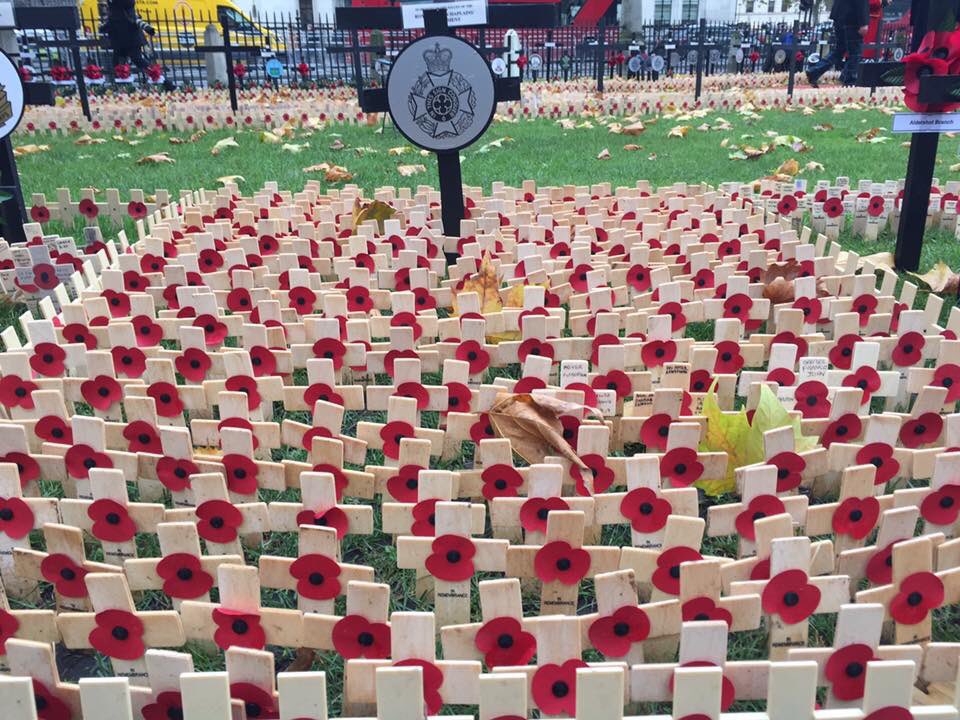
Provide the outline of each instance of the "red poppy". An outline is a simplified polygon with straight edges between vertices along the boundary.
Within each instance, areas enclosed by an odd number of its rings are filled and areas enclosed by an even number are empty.
[[[242,287],[231,290],[226,299],[227,308],[232,312],[245,312],[250,310],[253,306],[252,298],[248,289]]]
[[[751,541],[755,541],[755,522],[760,519],[785,513],[786,509],[782,501],[774,495],[760,495],[751,499],[746,508],[738,514],[735,520],[735,527],[738,535]]]
[[[334,478],[336,498],[337,502],[341,501],[345,490],[349,484],[349,481],[341,468],[328,463],[321,463],[313,466],[312,472],[330,473]]]
[[[866,404],[870,402],[873,393],[880,389],[881,384],[881,380],[879,375],[875,369],[868,366],[861,366],[852,374],[845,377],[842,382],[842,387],[854,387],[862,389],[862,397],[861,404]]]
[[[861,327],[866,326],[870,317],[876,309],[878,302],[877,297],[871,294],[863,294],[852,300],[852,311],[858,313],[860,319],[859,323]]]
[[[495,464],[484,469],[481,474],[481,479],[483,483],[482,494],[488,500],[492,500],[496,497],[517,497],[519,488],[522,484],[523,480],[519,472],[512,465],[502,464]]]
[[[115,404],[120,402],[124,396],[120,385],[114,378],[104,375],[100,375],[81,383],[81,394],[84,400],[96,410],[107,411]]]
[[[749,319],[750,312],[753,304],[750,297],[742,293],[737,293],[727,298],[724,302],[723,309],[724,307],[723,317],[728,318],[735,318],[745,322]]]
[[[713,382],[710,372],[705,369],[694,370],[690,375],[689,384],[689,392],[694,393],[704,393],[708,391]]]
[[[449,382],[444,384],[448,391],[448,403],[447,412],[457,412],[466,413],[470,412],[470,406],[472,398],[472,393],[469,387],[463,383],[455,382]]]
[[[641,358],[644,366],[651,368],[661,366],[667,362],[672,362],[676,356],[676,344],[673,340],[667,341],[656,340],[645,343],[641,351]]]
[[[111,317],[125,317],[129,316],[131,306],[129,297],[124,293],[108,289],[102,292],[101,296],[106,299],[109,307]]]
[[[146,217],[148,211],[146,205],[140,201],[133,200],[128,203],[127,210],[130,217],[134,219],[141,219]]]
[[[31,220],[42,224],[48,222],[50,219],[50,211],[47,207],[40,205],[33,205],[30,210],[30,214]]]
[[[183,703],[181,693],[174,691],[165,691],[157,694],[155,701],[143,707],[141,711],[144,720],[169,720],[173,718],[181,718],[184,716],[183,709]]]
[[[68,445],[73,445],[72,429],[60,416],[45,416],[38,420],[34,428],[34,432],[38,438],[47,442]]]
[[[683,312],[681,304],[677,302],[669,302],[662,305],[659,309],[657,314],[664,315],[668,315],[672,318],[671,328],[673,332],[681,331],[686,327],[687,321]]]
[[[182,416],[184,408],[176,386],[167,382],[156,382],[149,386],[147,390],[147,395],[155,401],[155,405],[158,416],[165,418],[172,418]]]
[[[952,363],[945,363],[936,367],[931,385],[936,386],[943,387],[948,389],[946,400],[947,403],[953,403],[960,399],[960,365]]]
[[[128,611],[116,609],[111,609],[96,613],[95,618],[96,626],[89,634],[88,640],[91,646],[99,652],[109,657],[122,660],[136,660],[142,658],[146,649],[143,642],[144,626],[142,621],[134,614]]]
[[[39,720],[70,720],[73,716],[71,708],[42,683],[36,679],[32,679],[32,684],[34,696],[34,702]]]
[[[397,359],[411,358],[412,359],[419,359],[419,356],[415,350],[390,350],[384,357],[384,368],[387,374],[392,378],[395,374],[394,364]]]
[[[128,270],[123,273],[124,290],[127,292],[144,292],[149,285],[147,278],[134,270]]]
[[[56,553],[47,555],[43,560],[40,567],[42,575],[46,581],[54,584],[56,591],[62,596],[72,598],[82,598],[87,597],[87,590],[85,582],[85,577],[87,570],[73,562],[67,555]]]
[[[742,356],[740,347],[736,342],[730,341],[721,341],[716,344],[717,354],[713,372],[723,374],[736,374],[741,370],[744,364],[744,360]]]
[[[872,648],[865,644],[856,643],[845,646],[834,651],[828,659],[824,669],[824,674],[831,684],[831,688],[835,697],[840,700],[846,701],[861,699],[864,694],[867,664],[876,659]]]
[[[0,457],[0,462],[16,464],[20,481],[21,487],[25,487],[31,482],[40,479],[40,467],[37,461],[31,456],[25,453],[17,452],[11,452]]]
[[[770,615],[778,615],[785,624],[792,625],[805,620],[816,611],[821,595],[819,588],[809,583],[807,575],[803,570],[794,569],[781,572],[768,581],[761,595],[761,601],[764,612]]]
[[[335,338],[323,338],[315,342],[312,349],[315,357],[328,359],[332,360],[335,371],[343,367],[346,348],[344,344]]]
[[[650,621],[646,613],[640,608],[636,606],[623,606],[610,615],[598,617],[591,625],[588,631],[588,636],[593,647],[608,657],[620,658],[628,654],[635,643],[644,641],[648,636],[650,631]]]
[[[87,510],[87,515],[93,522],[91,533],[100,540],[119,543],[127,542],[133,539],[137,531],[136,525],[129,515],[127,507],[111,499],[102,498],[91,503]]]
[[[215,608],[212,612],[212,620],[217,626],[214,636],[215,643],[223,650],[235,646],[257,649],[263,649],[266,643],[265,633],[262,627],[259,615],[254,613],[249,613],[222,608]]]
[[[576,670],[588,667],[586,663],[578,659],[569,659],[561,665],[551,663],[540,666],[533,675],[531,690],[533,698],[541,712],[550,715],[557,715],[563,713],[573,716],[576,711]]]
[[[155,454],[162,454],[162,449],[160,437],[156,429],[147,422],[142,420],[130,423],[123,428],[123,436],[128,442],[128,452],[143,452]]]
[[[816,380],[809,380],[798,385],[795,390],[796,409],[800,411],[804,419],[820,419],[829,417],[831,405],[828,399],[828,389],[823,382]]]
[[[665,413],[657,413],[647,418],[641,427],[640,436],[640,441],[646,446],[648,450],[652,449],[664,451],[666,450],[669,434],[669,430],[672,420],[671,416]]]
[[[316,511],[310,510],[304,510],[299,513],[296,518],[297,525],[311,525],[319,527],[329,527],[336,530],[338,539],[343,539],[349,531],[349,519],[346,513],[338,507],[331,507],[325,510]]]
[[[671,504],[665,499],[657,495],[653,489],[646,487],[641,487],[630,491],[624,497],[620,504],[620,512],[623,517],[630,521],[632,529],[641,533],[651,533],[661,530],[665,525],[672,510]]]
[[[936,441],[943,429],[943,418],[936,412],[927,412],[904,423],[901,427],[899,434],[899,439],[903,446],[913,449]]]
[[[201,537],[208,541],[222,544],[231,542],[238,537],[238,529],[243,523],[242,513],[230,502],[222,500],[208,500],[197,506],[195,513],[198,519],[198,532]]]
[[[68,449],[64,456],[66,468],[71,477],[78,479],[85,479],[89,477],[89,471],[94,468],[113,468],[113,463],[106,454],[95,451],[87,444],[74,445]]]
[[[650,289],[651,283],[649,269],[643,265],[637,264],[630,267],[627,272],[626,279],[629,285],[639,292],[644,292]]]
[[[660,460],[660,473],[662,479],[669,480],[673,487],[688,487],[700,478],[704,470],[703,464],[699,462],[697,452],[690,448],[674,448],[662,456]]]
[[[128,348],[121,346],[114,346],[111,350],[111,354],[115,373],[119,376],[130,378],[139,378],[144,374],[146,367],[146,356],[139,348]]]
[[[469,340],[460,343],[455,353],[456,359],[469,363],[469,370],[471,375],[479,374],[486,370],[490,363],[490,355],[477,341]]]
[[[415,307],[417,313],[436,308],[437,302],[434,296],[425,288],[419,287],[413,289]]]
[[[820,321],[822,310],[822,304],[819,299],[802,297],[796,299],[791,306],[794,309],[799,309],[803,311],[804,317],[805,324],[814,324]]]
[[[548,516],[551,510],[569,510],[569,504],[561,497],[551,497],[545,498],[533,497],[525,501],[521,507],[519,515],[521,525],[526,532],[546,532]]]
[[[843,214],[843,203],[841,199],[837,197],[826,198],[823,204],[823,209],[826,215],[830,218],[836,218]]]
[[[788,216],[796,210],[798,205],[797,199],[793,194],[788,194],[781,197],[777,205],[777,213]]]
[[[428,391],[421,383],[412,381],[402,383],[397,386],[393,396],[411,398],[416,401],[418,410],[425,410],[429,404],[430,398]]]
[[[909,709],[898,706],[886,706],[873,711],[865,716],[863,720],[914,720],[914,716]]]
[[[883,485],[899,474],[900,464],[893,456],[893,447],[885,443],[876,442],[865,445],[858,450],[855,461],[859,464],[873,464],[877,469],[875,479],[875,485]]]
[[[359,658],[374,659],[380,659],[389,658],[391,651],[391,638],[389,626],[385,623],[371,622],[362,616],[353,614],[345,616],[334,625],[332,632],[332,640],[336,651],[346,660]]]
[[[565,541],[552,541],[542,546],[535,554],[534,567],[537,577],[544,582],[558,581],[565,585],[576,585],[587,575],[591,562],[590,553],[581,548],[574,548]]]
[[[420,667],[422,671],[422,682],[424,701],[428,714],[439,714],[443,706],[442,698],[439,691],[444,681],[443,672],[433,663],[419,659],[411,658],[395,662],[394,667]]]
[[[251,411],[255,410],[260,407],[262,399],[258,391],[258,387],[256,379],[252,377],[241,375],[236,375],[228,378],[225,383],[225,390],[232,392],[239,392],[244,393],[247,397],[247,409]]]
[[[213,576],[203,570],[200,558],[188,553],[174,553],[165,556],[157,565],[157,574],[163,581],[163,592],[171,598],[192,600],[201,597],[213,587],[214,581]]]
[[[451,582],[461,582],[470,579],[474,573],[474,567],[473,558],[476,552],[475,546],[470,538],[449,534],[436,537],[431,546],[431,553],[426,560],[426,570],[436,578]]]
[[[360,312],[369,313],[372,308],[372,302],[369,288],[360,286],[353,286],[348,289],[347,294],[348,310],[352,312]]]
[[[8,498],[0,498],[0,533],[12,539],[17,540],[27,536],[34,526],[34,515],[29,505],[19,497],[12,497]]]
[[[854,334],[846,334],[837,339],[828,354],[829,359],[833,366],[839,369],[850,370],[853,357],[853,346],[862,340],[861,336]]]
[[[192,326],[202,328],[204,332],[205,343],[208,347],[220,345],[227,336],[228,329],[226,324],[218,320],[216,316],[209,314],[203,314],[194,319]]]
[[[304,393],[304,401],[306,405],[312,409],[318,400],[335,404],[342,406],[344,402],[342,396],[335,392],[332,387],[324,383],[314,383],[307,388]]]
[[[651,576],[651,581],[654,586],[666,594],[675,595],[679,594],[680,566],[683,562],[692,562],[702,560],[701,554],[693,548],[685,546],[675,546],[661,552],[657,559],[657,568]]]
[[[212,365],[212,361],[204,351],[197,348],[188,348],[179,356],[175,359],[175,365],[177,372],[190,382],[199,382],[203,381]]]
[[[615,477],[613,470],[607,466],[605,457],[594,453],[581,456],[581,460],[589,469],[585,471],[575,465],[571,466],[570,473],[575,482],[576,490],[579,495],[586,497],[604,492],[613,484]]]
[[[314,600],[328,600],[336,598],[341,592],[341,583],[339,578],[341,571],[339,564],[332,558],[319,554],[308,554],[300,556],[290,567],[290,575],[298,580],[296,590],[301,596]]]
[[[960,484],[946,484],[926,495],[921,504],[920,509],[922,517],[931,524],[941,526],[946,526],[954,524],[960,512]]]
[[[623,399],[629,396],[632,391],[632,383],[629,377],[625,372],[618,370],[613,370],[605,374],[598,375],[592,381],[590,386],[594,389],[606,389],[615,391],[618,399]]]
[[[878,500],[874,497],[859,498],[851,497],[842,501],[835,511],[832,518],[832,527],[834,532],[839,535],[846,535],[856,540],[861,540],[869,535],[878,520],[880,509]]]
[[[249,718],[256,718],[260,720],[272,720],[279,717],[272,693],[265,690],[251,683],[232,683],[229,690],[231,699],[241,701],[244,708],[244,717]]]
[[[534,338],[529,338],[522,342],[518,348],[518,359],[522,364],[526,359],[530,355],[546,357],[553,359],[555,355],[555,351],[552,345],[548,342],[544,342]]]
[[[906,333],[899,337],[897,344],[892,353],[892,359],[894,364],[899,367],[908,367],[919,364],[922,359],[922,353],[925,343],[924,336],[920,333],[915,331]]]
[[[712,598],[703,596],[690,599],[683,603],[681,610],[683,622],[724,620],[727,624],[729,628],[733,623],[732,613],[728,610],[722,607],[718,606]]]
[[[64,340],[68,343],[83,343],[88,350],[92,350],[98,348],[98,342],[96,336],[92,334],[86,326],[80,323],[71,323],[64,326],[61,331]]]
[[[387,458],[395,460],[399,458],[399,451],[400,443],[403,438],[411,438],[415,437],[415,430],[413,426],[406,422],[400,421],[393,421],[387,423],[380,431],[380,436],[383,442],[383,450],[384,454]]]
[[[293,308],[299,315],[304,315],[312,313],[317,299],[316,295],[310,288],[303,286],[299,286],[288,290],[289,307]]]
[[[249,349],[249,351],[253,373],[255,378],[271,376],[276,372],[276,359],[273,353],[269,348],[262,346],[254,346]]]
[[[862,423],[859,417],[854,413],[847,413],[828,425],[821,437],[821,444],[828,449],[833,442],[851,442],[858,438],[862,431]]]
[[[43,342],[35,345],[33,354],[29,360],[30,367],[39,375],[46,377],[59,377],[63,375],[65,368],[66,351],[58,345],[53,343]]]
[[[917,572],[906,577],[901,582],[897,593],[891,601],[889,607],[889,613],[895,622],[906,625],[914,625],[923,621],[931,611],[939,607],[943,603],[945,594],[943,582],[938,576],[931,572]]]
[[[222,460],[226,473],[227,486],[230,491],[243,495],[254,495],[257,491],[257,478],[259,469],[254,461],[243,455],[232,453],[223,456]]]
[[[799,486],[802,481],[802,474],[806,467],[806,462],[801,456],[792,451],[784,451],[770,458],[767,463],[777,467],[777,493],[786,492]]]
[[[866,576],[869,581],[875,585],[886,585],[892,583],[892,553],[894,545],[903,539],[899,539],[891,542],[881,549],[874,552],[868,561],[866,568]]]
[[[497,617],[485,622],[477,632],[474,641],[476,647],[484,656],[484,662],[489,669],[501,666],[520,666],[528,664],[536,652],[536,639],[532,634],[524,631],[521,622],[511,617]]]
[[[7,408],[19,407],[30,410],[34,409],[35,405],[32,396],[32,392],[38,389],[37,385],[31,381],[22,379],[16,375],[7,375],[0,379],[0,404]]]

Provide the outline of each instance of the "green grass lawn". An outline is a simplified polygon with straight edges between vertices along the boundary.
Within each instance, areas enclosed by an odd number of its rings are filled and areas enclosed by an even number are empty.
[[[858,143],[856,135],[874,127],[890,128],[890,116],[876,110],[821,111],[814,115],[776,110],[762,113],[759,119],[747,119],[732,111],[687,120],[659,118],[637,137],[614,134],[593,118],[593,127],[565,130],[550,120],[493,124],[480,143],[462,153],[464,182],[488,190],[495,180],[514,186],[529,178],[541,185],[608,183],[628,186],[643,178],[658,186],[680,181],[716,185],[725,181],[751,181],[774,172],[783,161],[795,157],[802,167],[811,160],[822,164],[825,169],[800,174],[811,182],[844,176],[882,181],[904,175],[908,150],[900,145],[905,136],[892,136],[884,143]],[[267,181],[276,181],[282,189],[298,190],[307,179],[319,179],[324,188],[343,186],[325,184],[320,173],[305,174],[301,168],[323,162],[345,166],[367,193],[380,186],[437,185],[435,159],[411,148],[398,157],[387,150],[408,144],[391,126],[376,134],[371,127],[337,126],[312,132],[298,131],[284,143],[310,144],[299,153],[284,151],[281,144],[261,143],[259,132],[212,132],[188,144],[170,144],[168,133],[116,140],[104,133],[105,144],[76,146],[74,137],[18,138],[16,144],[45,143],[50,150],[18,159],[25,193],[42,192],[53,200],[57,188],[66,187],[74,193],[85,187],[122,189],[141,188],[149,193],[162,187],[175,195],[182,189],[215,188],[219,177],[240,174],[244,193],[256,191]],[[378,581],[391,583],[394,610],[429,609],[414,594],[412,572],[396,570],[396,553],[389,537],[378,533],[368,537],[348,536],[343,545],[344,561],[374,565]],[[756,160],[729,160],[733,148],[720,143],[762,145],[768,133],[798,135],[811,149],[801,154],[783,146]],[[960,266],[960,250],[955,239],[944,232],[930,232],[925,246],[921,271],[941,259],[955,267]],[[326,670],[333,717],[339,712],[343,666],[334,653],[318,653],[312,668]],[[729,654],[732,659],[755,659],[767,656],[764,630],[732,635]],[[263,546],[247,549],[247,563],[255,564],[261,554],[296,556],[296,536],[276,533],[267,537]],[[888,230],[873,244],[843,233],[840,243],[863,254],[892,250],[893,236]],[[957,139],[942,138],[937,175],[942,183],[959,177],[948,170],[957,154]],[[939,610],[935,640],[960,640],[955,608]],[[820,616],[812,622],[811,644],[828,645],[832,642],[834,616]],[[73,655],[63,660],[76,668],[67,677],[108,671],[105,664]],[[295,608],[296,599],[292,592],[263,591],[264,604]],[[731,556],[737,551],[735,537],[706,542],[704,551]],[[175,164],[137,166],[138,157],[168,151]],[[626,528],[605,528],[603,541],[610,544],[630,544]],[[222,669],[222,657],[196,653],[197,669]],[[168,606],[168,600],[160,593],[145,593],[140,605],[154,609]],[[382,421],[383,413],[349,413],[345,425],[349,434],[358,419]],[[211,156],[214,143],[233,134],[239,146]],[[424,164],[426,172],[403,178],[396,169],[399,164]],[[580,598],[583,613],[593,608],[592,586],[585,582]],[[732,123],[731,130],[696,130],[701,123],[715,124],[720,116]],[[142,554],[158,555],[154,537],[140,536]],[[670,129],[679,124],[692,126],[684,139],[668,137]],[[453,469],[468,466],[473,451],[468,442],[463,458],[449,466]],[[278,652],[278,669],[283,669],[295,655],[291,649]],[[264,493],[264,500],[294,499],[292,494]],[[370,464],[381,464],[380,452],[368,453]],[[528,612],[536,612],[536,598],[525,598]],[[637,152],[624,151],[627,142],[644,146]],[[286,456],[302,460],[303,451],[291,449]],[[309,424],[306,412],[287,415]],[[427,414],[425,425],[436,426],[436,414]],[[607,161],[596,158],[604,148],[612,155]],[[832,124],[831,131],[813,130],[818,125]],[[79,235],[79,228],[52,228]],[[90,558],[97,559],[99,550],[91,544]],[[440,383],[439,376],[425,378],[423,382]],[[379,502],[374,509],[379,528]],[[488,144],[503,139],[499,147]],[[926,300],[921,292],[918,307]]]

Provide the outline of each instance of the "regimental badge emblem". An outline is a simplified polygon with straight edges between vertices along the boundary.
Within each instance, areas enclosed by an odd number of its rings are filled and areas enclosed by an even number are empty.
[[[451,67],[453,56],[452,51],[437,44],[422,53],[426,71],[418,77],[408,96],[408,107],[414,121],[423,132],[434,139],[455,138],[465,133],[474,122],[477,99],[472,85],[464,76]]]

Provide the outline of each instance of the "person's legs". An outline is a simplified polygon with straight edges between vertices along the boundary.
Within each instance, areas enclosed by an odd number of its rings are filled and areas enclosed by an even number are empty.
[[[846,53],[846,44],[845,29],[841,26],[835,23],[834,25],[833,42],[830,52],[817,63],[811,66],[807,71],[808,80],[815,86],[820,77],[826,72],[832,68],[838,69],[842,67],[844,54]]]
[[[857,80],[859,63],[861,58],[863,42],[858,28],[854,26],[850,26],[845,29],[847,56],[847,60],[841,75],[841,80],[844,85],[854,85]]]

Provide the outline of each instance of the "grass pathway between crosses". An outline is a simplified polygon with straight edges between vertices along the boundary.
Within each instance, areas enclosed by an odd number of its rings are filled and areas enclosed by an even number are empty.
[[[607,183],[630,186],[640,177],[660,186],[678,181],[718,184],[725,181],[750,181],[773,173],[785,160],[796,158],[802,168],[811,160],[825,167],[800,174],[810,182],[846,174],[853,183],[864,177],[879,181],[902,177],[907,162],[906,136],[892,136],[884,142],[858,142],[857,135],[873,128],[889,128],[890,116],[875,110],[848,109],[843,112],[820,111],[813,115],[773,110],[752,121],[735,112],[720,112],[688,120],[660,118],[638,136],[614,134],[593,118],[591,127],[565,130],[551,120],[494,124],[478,144],[463,153],[464,183],[488,187],[493,180],[515,185],[528,178],[544,185]],[[436,185],[435,157],[410,148],[398,155],[389,150],[408,145],[391,127],[377,134],[372,127],[339,126],[313,132],[298,131],[278,144],[261,143],[260,131],[212,132],[187,144],[170,144],[170,133],[114,139],[107,133],[103,144],[75,146],[76,136],[17,138],[15,145],[46,144],[50,149],[18,159],[28,204],[31,192],[43,192],[52,200],[58,187],[69,187],[74,196],[84,187],[129,189],[138,187],[149,193],[163,187],[175,194],[182,188],[217,187],[219,176],[242,175],[241,187],[248,192],[272,179],[283,189],[298,190],[307,179],[320,178],[323,186],[322,174],[302,172],[304,167],[323,162],[345,166],[367,192],[384,185],[409,186]],[[413,573],[396,569],[396,551],[388,536],[378,532],[370,536],[348,536],[343,543],[343,561],[373,565],[378,581],[391,584],[393,610],[429,609],[415,595]],[[782,146],[755,160],[729,160],[734,145],[761,146],[767,133],[798,135],[811,149],[801,154]],[[928,232],[920,271],[941,259],[953,268],[960,268],[960,244],[949,233]],[[766,631],[759,630],[731,635],[730,660],[766,658]],[[312,668],[327,671],[327,685],[334,715],[339,712],[343,681],[343,662],[332,653],[320,653]],[[259,547],[246,549],[246,561],[255,566],[261,554],[297,556],[297,537],[290,533],[272,535]],[[67,652],[60,662],[66,679],[93,674],[109,674],[109,667],[96,657]],[[948,608],[936,611],[937,640],[960,641],[960,609]],[[865,254],[892,250],[893,234],[888,230],[873,244],[844,232],[840,239],[842,246]],[[943,138],[936,174],[942,183],[960,177],[948,169],[956,158],[958,139]],[[828,646],[832,643],[834,615],[811,618],[811,645]],[[736,556],[736,538],[705,538],[705,553]],[[297,607],[292,591],[262,590],[265,606]],[[193,648],[197,670],[222,669],[223,656]],[[384,421],[384,412],[347,412],[345,434],[354,434],[357,420]],[[604,528],[603,544],[631,544],[626,528]],[[138,604],[144,609],[167,608],[165,595],[146,591]],[[139,157],[167,151],[176,163],[136,166]],[[155,536],[137,536],[142,556],[159,556]],[[591,582],[581,585],[581,613],[595,611]],[[0,308],[2,327],[11,323],[23,308],[7,305]],[[216,142],[233,134],[239,146],[210,155]],[[731,123],[730,130],[697,130],[700,123],[715,124],[721,116]],[[453,462],[440,465],[456,470],[470,466],[472,449]],[[401,177],[397,165],[425,165],[423,173]],[[278,652],[277,669],[283,670],[294,658],[291,649]],[[295,499],[293,494],[262,492],[263,500]],[[667,136],[677,125],[690,125],[685,138]],[[691,328],[691,335],[711,337],[712,327]],[[80,236],[80,229],[51,226],[51,231]],[[297,152],[283,149],[283,143],[310,144]],[[287,413],[288,417],[310,424],[308,413]],[[425,413],[424,425],[436,427],[436,413]],[[370,464],[382,462],[379,450],[367,453]],[[524,600],[529,612],[537,612],[537,597]],[[88,558],[98,560],[99,544],[90,544]],[[289,457],[305,458],[303,450],[289,450]],[[440,377],[423,376],[424,383],[440,383]],[[624,151],[628,142],[643,146],[640,150]],[[596,159],[603,149],[609,149],[609,160]],[[927,292],[920,291],[917,306],[922,308]],[[751,709],[752,703],[737,703],[736,709]],[[54,494],[60,487],[48,486],[43,494]],[[104,228],[107,239],[120,228]],[[379,527],[379,502],[373,506]],[[131,499],[136,499],[136,486],[130,485]],[[127,233],[135,237],[132,224],[127,224]],[[285,414],[278,404],[277,421]],[[833,129],[813,130],[829,124]],[[343,613],[342,598],[336,612]]]

